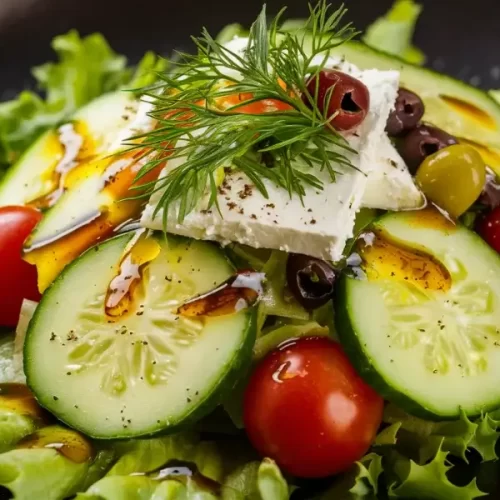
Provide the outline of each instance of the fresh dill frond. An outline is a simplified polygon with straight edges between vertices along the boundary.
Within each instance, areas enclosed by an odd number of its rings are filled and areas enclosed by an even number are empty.
[[[149,160],[138,174],[139,178],[166,160],[181,159],[178,166],[170,170],[156,182],[148,184],[148,195],[159,192],[155,215],[162,210],[165,224],[171,208],[175,203],[177,221],[182,222],[208,192],[210,207],[217,203],[217,172],[224,167],[234,168],[246,175],[265,197],[269,196],[263,180],[267,179],[287,190],[290,196],[304,197],[306,185],[322,190],[323,183],[315,174],[325,169],[334,183],[336,165],[352,166],[347,155],[352,151],[347,142],[330,124],[331,118],[321,112],[316,102],[317,95],[310,95],[306,83],[320,71],[330,51],[356,34],[350,24],[341,26],[346,10],[343,6],[334,11],[324,0],[314,7],[309,5],[310,14],[303,31],[290,32],[279,29],[284,9],[268,25],[265,6],[251,28],[243,53],[231,50],[217,41],[205,30],[199,38],[192,38],[198,50],[195,55],[181,54],[173,64],[175,70],[160,76],[159,84],[144,92],[155,106],[151,114],[158,122],[156,129],[140,137],[133,138],[149,155]],[[269,100],[280,104],[271,112],[252,114],[243,111],[245,106]],[[323,64],[317,64],[318,55]],[[299,160],[302,168],[296,167]]]

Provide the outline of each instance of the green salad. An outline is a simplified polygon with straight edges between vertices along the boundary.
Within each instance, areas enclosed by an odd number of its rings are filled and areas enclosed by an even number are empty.
[[[114,52],[100,33],[84,37],[73,31],[52,41],[58,60],[33,69],[39,88],[0,104],[0,382],[0,498],[24,500],[329,500],[388,499],[467,500],[499,497],[500,407],[500,101],[498,91],[485,91],[425,67],[425,56],[411,40],[422,8],[411,0],[397,0],[392,9],[361,34],[349,23],[347,10],[321,1],[305,10],[304,19],[287,19],[285,9],[272,18],[264,7],[250,28],[232,23],[215,37],[206,31],[194,39],[195,50],[167,59],[148,52],[136,67]]]

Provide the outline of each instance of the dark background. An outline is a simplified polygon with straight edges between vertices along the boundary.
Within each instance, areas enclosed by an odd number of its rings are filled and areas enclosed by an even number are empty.
[[[49,43],[53,36],[75,28],[85,34],[94,31],[102,31],[115,49],[128,55],[135,61],[148,48],[168,56],[175,47],[189,48],[189,34],[198,34],[203,25],[215,34],[226,24],[237,21],[247,25],[258,13],[263,0],[20,0],[0,0],[0,101],[13,96],[18,90],[30,84],[29,67],[52,58]],[[428,56],[429,65],[485,88],[500,87],[500,0],[419,0],[425,7],[416,33],[416,43]],[[349,19],[362,29],[376,17],[387,10],[393,0],[344,0],[349,9]],[[267,0],[268,9],[272,14],[287,3],[290,17],[303,17],[307,10],[307,0]]]

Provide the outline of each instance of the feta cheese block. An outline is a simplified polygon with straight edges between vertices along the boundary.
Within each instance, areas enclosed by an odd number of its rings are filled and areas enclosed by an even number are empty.
[[[196,210],[187,215],[182,223],[178,223],[175,205],[167,219],[167,231],[198,239],[213,240],[222,243],[237,242],[257,248],[261,247],[306,254],[324,259],[336,261],[340,259],[346,242],[352,235],[355,217],[361,205],[370,173],[377,166],[379,159],[379,145],[385,136],[385,124],[396,97],[399,80],[398,72],[364,71],[353,69],[354,76],[363,81],[370,91],[370,111],[356,133],[347,135],[348,144],[359,154],[350,154],[350,160],[357,169],[336,167],[340,172],[333,184],[326,172],[314,172],[324,183],[324,190],[318,190],[308,187],[302,203],[297,195],[290,197],[287,191],[267,180],[263,180],[269,195],[268,200],[256,189],[245,175],[236,171],[227,174],[217,196],[220,213],[215,206],[207,210],[208,194],[199,204]],[[152,229],[163,229],[163,212],[159,209],[155,216],[156,204],[163,193],[159,191],[153,195],[143,214],[142,225]],[[182,164],[183,158],[176,158],[168,162],[164,175]]]
[[[404,161],[394,147],[385,133],[381,138],[377,151],[377,158],[375,166],[368,175],[367,184],[365,192],[362,199],[362,207],[367,208],[374,208],[394,211],[416,209],[422,208],[425,204],[425,198],[415,184],[411,175]]]
[[[377,150],[377,159],[367,172],[368,176],[366,190],[363,196],[361,206],[365,208],[373,208],[396,211],[421,208],[425,201],[423,196],[416,186],[403,160],[392,145],[387,135],[383,134],[379,143],[373,143]],[[336,57],[329,57],[325,60],[322,55],[314,56],[311,66],[321,65],[326,68],[342,71],[362,80],[370,77],[370,73],[361,71],[357,66],[343,59]],[[225,44],[226,48],[244,58],[248,37],[236,37]]]

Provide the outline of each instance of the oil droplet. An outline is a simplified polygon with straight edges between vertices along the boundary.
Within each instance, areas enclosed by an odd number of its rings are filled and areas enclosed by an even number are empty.
[[[381,280],[388,279],[409,282],[425,290],[431,290],[448,291],[451,286],[451,277],[449,271],[434,257],[422,251],[391,242],[386,236],[376,232],[369,246],[361,239],[358,244],[358,252],[362,260],[361,267],[369,280]]]
[[[36,401],[33,395],[26,385],[15,383],[5,383],[0,385],[0,408],[5,408],[20,414],[30,416],[35,419],[46,421],[50,418],[48,413],[41,408]]]
[[[227,280],[223,284],[208,292],[188,301],[178,308],[177,314],[188,317],[197,317],[206,316],[211,317],[232,314],[254,305],[263,293],[262,283],[265,277],[265,273],[259,273],[251,271],[241,271]]]
[[[133,307],[134,292],[141,281],[145,267],[159,255],[161,248],[157,241],[144,230],[140,230],[132,240],[126,249],[119,265],[119,271],[116,277],[109,283],[105,301],[105,311],[108,316],[114,317],[118,317],[132,311]]]
[[[490,115],[480,108],[458,98],[445,95],[440,95],[441,100],[443,101],[456,112],[460,114],[465,118],[469,120],[474,121],[478,124],[490,129],[491,130],[496,130],[497,128],[495,120]]]
[[[50,426],[39,430],[21,440],[16,447],[17,449],[49,448],[54,449],[59,453],[75,463],[83,463],[91,460],[94,456],[94,451],[89,441],[80,434],[75,431],[58,426]]]

